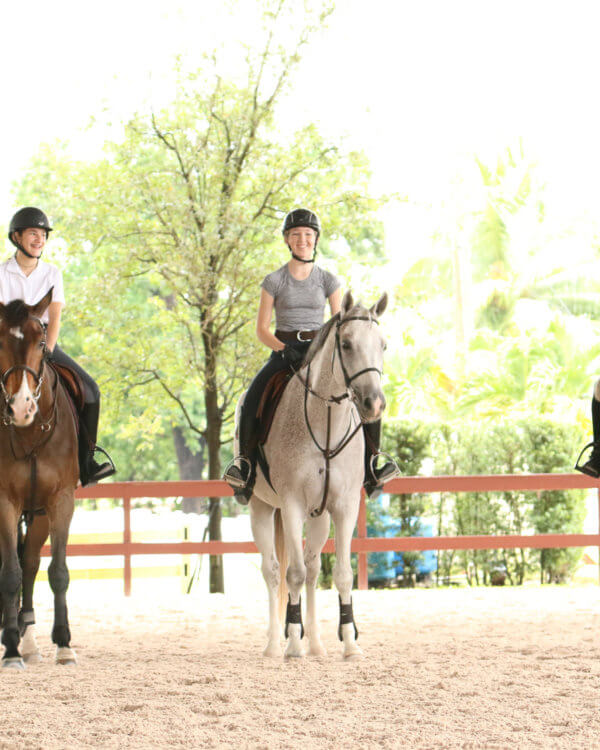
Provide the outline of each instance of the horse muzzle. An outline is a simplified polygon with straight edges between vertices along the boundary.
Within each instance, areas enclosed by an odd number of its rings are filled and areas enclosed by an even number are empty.
[[[359,412],[362,421],[367,422],[373,422],[377,421],[381,418],[386,406],[386,402],[385,397],[381,391],[377,391],[366,394],[355,394],[355,402]]]

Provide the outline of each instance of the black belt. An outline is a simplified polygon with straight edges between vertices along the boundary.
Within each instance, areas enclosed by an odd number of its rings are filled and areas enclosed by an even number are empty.
[[[275,335],[281,342],[309,342],[319,333],[318,329],[310,331],[305,330],[297,331],[284,331],[276,330]]]

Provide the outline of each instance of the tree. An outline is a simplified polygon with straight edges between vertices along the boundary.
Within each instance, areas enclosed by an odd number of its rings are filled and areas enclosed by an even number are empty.
[[[175,98],[164,111],[138,114],[125,124],[122,141],[107,144],[107,157],[95,163],[72,163],[52,147],[43,149],[18,192],[23,203],[30,195],[49,209],[76,259],[94,269],[95,276],[73,291],[79,330],[85,332],[85,351],[113,375],[108,386],[115,400],[142,388],[148,410],[160,403],[176,428],[185,427],[191,452],[206,451],[207,477],[213,479],[221,477],[221,449],[239,392],[258,363],[258,352],[249,323],[254,319],[260,279],[280,255],[278,231],[283,213],[302,202],[320,211],[330,234],[339,233],[356,252],[365,253],[365,237],[373,254],[380,251],[381,231],[370,215],[378,203],[369,197],[369,169],[363,154],[345,152],[321,137],[313,125],[305,126],[289,139],[282,138],[277,127],[277,107],[311,33],[323,23],[331,9],[326,5],[304,17],[304,23],[298,26],[294,3],[282,1],[265,5],[264,46],[247,54],[244,86],[222,77],[216,59],[207,57],[205,69],[191,73],[179,70]],[[220,498],[210,498],[210,539],[220,539]],[[211,558],[211,591],[223,591],[222,558]],[[278,35],[286,24],[296,30],[294,42],[279,43]],[[108,330],[113,337],[110,349],[105,345]]]

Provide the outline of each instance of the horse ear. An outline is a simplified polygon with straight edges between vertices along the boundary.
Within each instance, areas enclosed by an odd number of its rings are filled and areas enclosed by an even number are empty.
[[[53,287],[51,287],[44,297],[39,300],[36,304],[30,307],[30,314],[35,317],[40,318],[46,311],[52,300]]]
[[[378,301],[371,307],[370,312],[372,314],[377,318],[381,316],[385,310],[387,306],[388,302],[388,297],[387,292],[384,292]]]
[[[341,317],[343,318],[354,306],[354,302],[352,294],[349,289],[344,295],[342,299],[341,306]]]

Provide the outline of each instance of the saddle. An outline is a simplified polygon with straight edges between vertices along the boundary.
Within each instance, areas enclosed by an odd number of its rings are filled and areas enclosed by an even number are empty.
[[[83,383],[76,371],[65,365],[62,365],[48,360],[48,365],[54,370],[63,386],[67,395],[67,399],[71,408],[77,429],[77,433],[79,433],[79,415],[82,411],[85,399]]]
[[[266,443],[276,410],[287,384],[291,378],[293,373],[287,370],[283,370],[275,373],[267,383],[258,406],[257,413],[258,424],[257,435],[258,443],[262,445]]]

